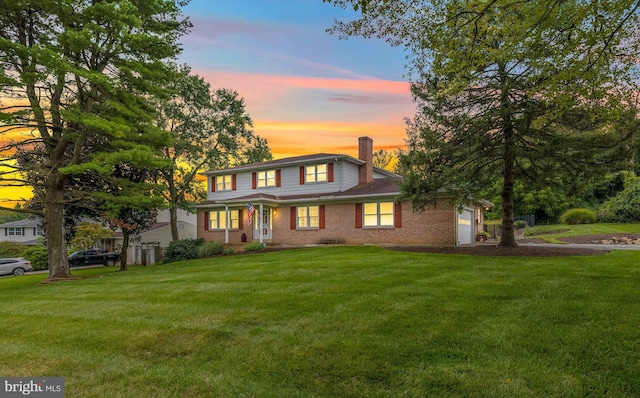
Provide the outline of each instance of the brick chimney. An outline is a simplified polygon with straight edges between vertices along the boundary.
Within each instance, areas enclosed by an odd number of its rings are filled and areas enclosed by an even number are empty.
[[[359,184],[365,184],[373,181],[373,140],[368,137],[358,137],[358,158],[366,163],[360,166],[359,171]]]

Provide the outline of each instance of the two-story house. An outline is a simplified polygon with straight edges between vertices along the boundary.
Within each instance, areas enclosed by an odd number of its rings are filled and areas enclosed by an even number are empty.
[[[197,206],[197,237],[227,243],[254,242],[293,246],[324,243],[367,244],[433,244],[446,245],[469,244],[475,241],[476,234],[482,230],[482,209],[471,205],[459,212],[446,198],[420,212],[414,212],[410,201],[397,201],[401,176],[373,166],[373,140],[368,137],[360,137],[358,143],[358,158],[339,154],[318,154],[286,158],[207,172],[208,184],[208,199]]]

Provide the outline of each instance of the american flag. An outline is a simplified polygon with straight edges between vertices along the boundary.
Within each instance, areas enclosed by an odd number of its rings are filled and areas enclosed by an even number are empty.
[[[255,207],[250,203],[248,205],[248,210],[247,219],[246,221],[248,225],[251,225],[252,223],[252,217],[255,211]]]

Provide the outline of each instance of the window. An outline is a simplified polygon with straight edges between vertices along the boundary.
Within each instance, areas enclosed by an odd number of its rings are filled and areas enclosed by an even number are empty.
[[[297,224],[298,228],[320,228],[320,213],[319,206],[305,206],[297,208]]]
[[[216,176],[216,190],[219,191],[223,191],[227,190],[229,191],[233,189],[232,179],[232,175],[225,175],[221,176]]]
[[[39,236],[44,236],[45,234],[44,228],[41,226],[37,226],[36,229],[36,235]]]
[[[328,180],[327,175],[328,175],[327,170],[327,166],[328,165],[324,164],[317,165],[305,166],[305,182],[308,183],[321,182],[325,182]]]
[[[380,226],[385,227],[394,227],[394,202],[379,202],[377,203],[365,203],[363,207],[363,225],[366,227],[376,227]]]
[[[227,214],[229,219],[228,229],[239,229],[239,210],[231,210],[227,213],[226,211],[222,210],[216,211],[209,211],[209,230],[224,230],[227,226]]]
[[[10,236],[22,236],[24,235],[23,230],[23,228],[19,227],[10,227],[8,228],[7,228],[9,237]]]
[[[276,185],[276,171],[274,170],[270,170],[266,171],[263,171],[257,172],[257,187],[275,187]]]

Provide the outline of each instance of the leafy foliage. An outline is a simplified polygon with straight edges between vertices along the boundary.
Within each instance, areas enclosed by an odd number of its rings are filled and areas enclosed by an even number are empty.
[[[590,224],[598,222],[598,217],[595,211],[587,208],[577,208],[569,210],[562,215],[559,221],[564,224],[574,225],[581,224]]]
[[[244,251],[250,252],[253,251],[259,251],[263,249],[264,247],[262,243],[258,242],[251,242],[244,246]]]
[[[94,248],[98,246],[100,240],[112,237],[114,235],[114,231],[108,228],[105,228],[101,223],[93,223],[84,221],[77,225],[75,237],[70,243],[73,251],[77,250]]]
[[[1,109],[3,132],[30,131],[13,141],[4,140],[5,144],[0,149],[4,153],[2,181],[5,185],[30,185],[33,189],[33,211],[43,214],[49,256],[50,278],[66,278],[70,276],[66,255],[66,243],[63,235],[65,207],[72,204],[100,212],[100,208],[93,207],[96,194],[103,193],[97,204],[101,205],[111,192],[105,191],[103,187],[124,184],[112,173],[115,165],[126,163],[142,166],[161,163],[157,149],[167,145],[170,136],[152,125],[153,106],[149,99],[166,94],[161,82],[168,77],[167,61],[179,53],[178,39],[191,24],[181,16],[180,9],[184,2],[176,0],[87,1],[81,0],[4,3],[0,10],[0,62],[4,65],[0,89],[6,102]],[[86,180],[91,188],[83,187]]]
[[[200,246],[204,243],[204,239],[200,238],[194,239],[190,238],[174,241],[172,241],[164,252],[164,261],[168,263],[191,259],[195,259],[198,258]]]
[[[204,200],[206,193],[198,177],[203,171],[272,159],[266,140],[253,134],[252,121],[246,112],[244,100],[235,91],[228,89],[217,89],[212,92],[210,85],[197,75],[192,75],[189,66],[174,67],[173,74],[174,78],[169,81],[168,88],[172,93],[170,97],[157,100],[156,106],[159,110],[155,120],[156,126],[172,135],[172,142],[162,149],[164,156],[170,163],[170,167],[160,170],[157,181],[167,186],[162,192],[170,210],[172,238],[178,240],[176,209],[191,210],[194,202]]]
[[[25,249],[25,245],[15,242],[8,241],[0,242],[0,257],[20,257],[22,253]]]
[[[335,0],[335,5],[362,7],[362,17],[352,22],[338,22],[333,30],[348,35],[381,36],[392,44],[405,47],[409,52],[412,92],[419,105],[419,112],[408,124],[408,151],[400,156],[399,172],[404,175],[403,196],[412,200],[415,209],[421,209],[440,195],[447,195],[459,204],[480,198],[481,190],[499,179],[504,231],[500,245],[514,246],[514,186],[519,181],[534,189],[564,190],[572,194],[594,175],[622,165],[615,162],[629,159],[638,122],[635,109],[637,88],[635,55],[639,52],[638,15],[639,2],[611,0],[593,2],[540,0],[527,2],[500,0],[488,2],[432,1],[389,1]]]
[[[198,258],[205,258],[220,255],[225,253],[225,248],[223,243],[219,242],[212,241],[208,241],[199,246],[198,253]]]
[[[48,265],[48,259],[47,248],[42,245],[37,245],[28,248],[22,252],[21,256],[30,261],[32,266],[34,270],[40,270],[47,269]]]
[[[634,175],[628,175],[625,181],[623,190],[614,197],[603,204],[599,215],[601,222],[636,222],[640,221],[640,179]]]

